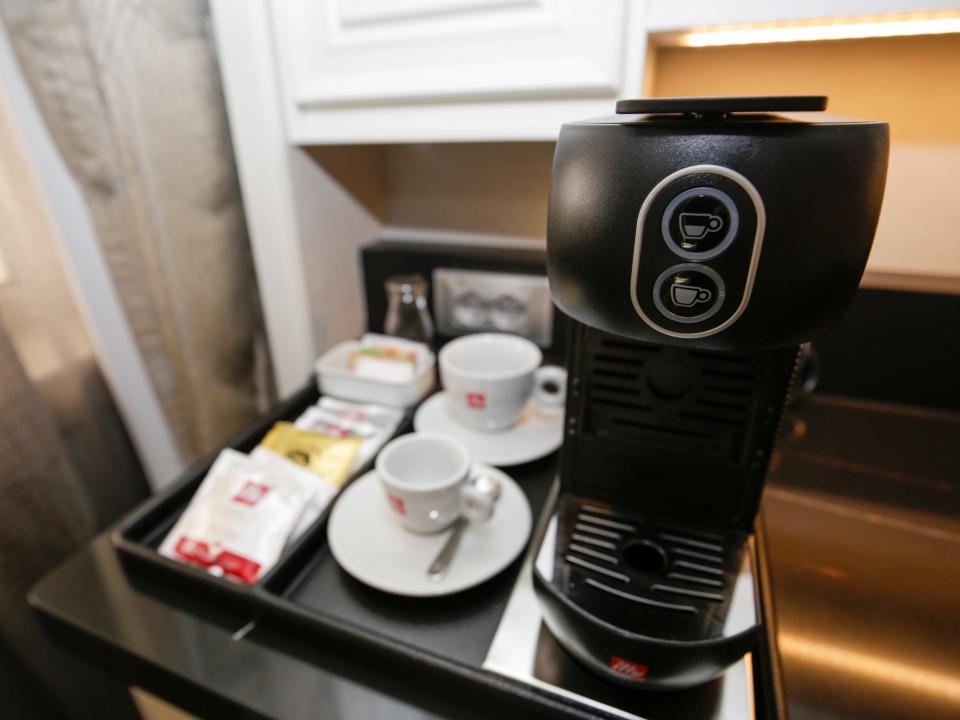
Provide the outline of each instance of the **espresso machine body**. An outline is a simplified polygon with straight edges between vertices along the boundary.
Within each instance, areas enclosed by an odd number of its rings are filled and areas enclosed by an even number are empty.
[[[751,559],[752,528],[798,356],[798,346],[841,316],[858,285],[870,250],[882,200],[887,158],[887,126],[882,123],[820,119],[813,113],[788,116],[769,112],[822,109],[826,98],[688,98],[621,102],[622,116],[563,126],[555,155],[548,222],[548,273],[555,303],[575,320],[567,359],[570,373],[558,499],[546,532],[535,551],[534,583],[549,631],[582,663],[617,683],[663,690],[710,681],[751,649],[760,627]]]

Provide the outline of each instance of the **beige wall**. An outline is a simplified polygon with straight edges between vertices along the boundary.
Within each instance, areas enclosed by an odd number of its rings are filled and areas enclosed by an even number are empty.
[[[960,165],[960,35],[711,48],[660,48],[651,53],[648,80],[651,95],[818,93],[830,95],[830,113],[887,120],[891,125],[893,144],[886,200],[869,268],[868,284],[960,291],[960,200],[956,199]],[[540,238],[545,236],[547,200],[553,143],[480,143],[310,149],[312,155],[386,224]]]
[[[708,48],[662,48],[655,54],[650,93],[657,96],[800,93],[828,94],[830,113],[885,120],[891,124],[891,157],[883,211],[868,269],[868,284],[960,290],[960,204],[956,182],[960,176],[960,35],[935,36]]]
[[[388,149],[386,156],[387,199],[386,218],[389,224],[405,226],[427,225],[466,231],[540,238],[545,238],[548,192],[554,147],[554,143],[474,143],[470,144],[396,146]]]
[[[400,145],[376,147],[336,146],[309,148],[310,155],[383,222],[393,226],[416,227],[535,238],[545,238],[547,202],[554,143],[468,143]]]
[[[746,94],[828,94],[830,113],[889,121],[894,142],[960,143],[960,35],[933,36],[703,48],[661,48],[654,55],[651,94],[656,96]]]

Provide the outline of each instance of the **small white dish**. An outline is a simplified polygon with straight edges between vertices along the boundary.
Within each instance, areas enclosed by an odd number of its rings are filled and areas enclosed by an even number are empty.
[[[500,481],[501,493],[493,516],[485,523],[468,525],[446,574],[439,580],[431,579],[426,571],[447,540],[449,533],[421,534],[405,530],[389,507],[376,471],[370,471],[345,488],[333,508],[328,525],[328,539],[333,556],[344,570],[356,579],[376,589],[403,596],[422,597],[450,595],[478,585],[505,569],[525,548],[532,526],[531,510],[525,495],[516,483],[503,472],[475,462],[472,474],[490,474]]]
[[[529,401],[515,424],[504,430],[488,432],[471,429],[458,422],[450,409],[446,392],[439,392],[427,399],[418,409],[414,418],[414,427],[417,432],[433,433],[447,435],[461,442],[475,460],[498,466],[511,466],[533,461],[554,452],[561,446],[563,438],[563,408],[542,408],[533,400]]]
[[[392,337],[368,333],[364,335],[361,341],[346,341],[333,346],[317,360],[315,367],[318,385],[321,394],[347,400],[383,404],[395,407],[408,407],[417,403],[434,388],[436,377],[435,356],[426,345]],[[406,347],[418,353],[418,361],[414,376],[410,381],[399,382],[358,376],[348,367],[351,357],[363,346],[365,342],[378,342]]]

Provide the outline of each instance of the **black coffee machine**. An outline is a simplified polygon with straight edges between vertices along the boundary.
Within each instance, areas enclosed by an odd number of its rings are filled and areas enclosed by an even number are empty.
[[[615,117],[563,125],[554,159],[548,223],[548,274],[554,302],[575,321],[568,357],[570,375],[558,499],[548,528],[534,554],[534,584],[548,628],[561,644],[588,667],[618,683],[656,689],[687,687],[713,679],[752,648],[758,633],[754,577],[748,562],[751,531],[798,357],[798,347],[840,317],[857,289],[873,240],[884,188],[888,149],[887,124],[820,117],[826,97],[681,98],[620,101]]]

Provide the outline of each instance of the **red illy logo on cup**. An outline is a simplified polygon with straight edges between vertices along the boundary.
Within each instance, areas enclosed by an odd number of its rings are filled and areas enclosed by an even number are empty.
[[[645,680],[648,670],[648,665],[641,664],[612,655],[609,661],[609,666],[611,670],[630,679],[640,681]]]
[[[388,493],[388,501],[392,508],[398,513],[405,516],[405,503],[403,499],[397,496]]]
[[[486,398],[484,393],[471,392],[466,394],[467,406],[472,409],[483,410],[486,408]]]

